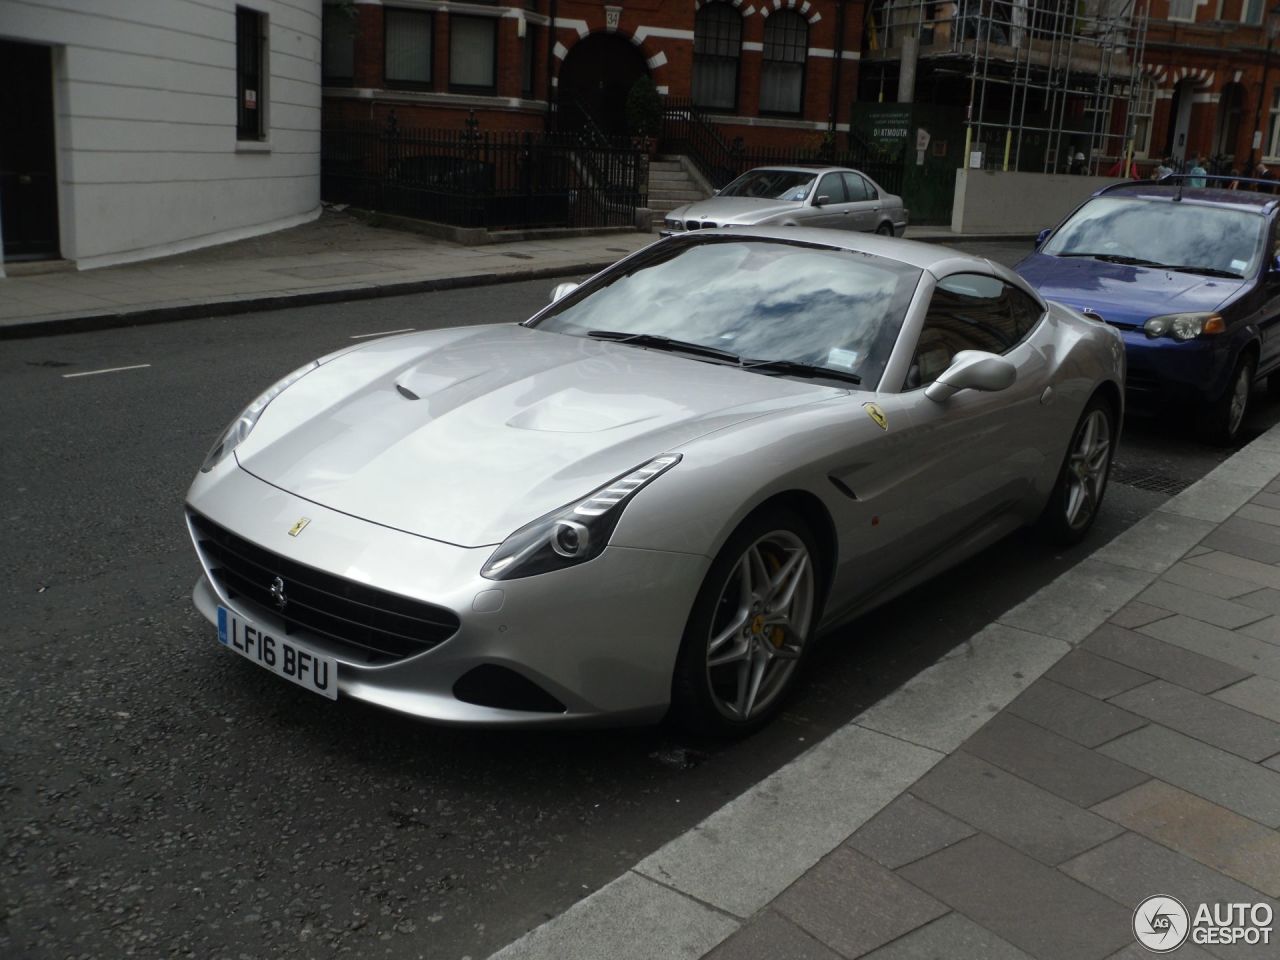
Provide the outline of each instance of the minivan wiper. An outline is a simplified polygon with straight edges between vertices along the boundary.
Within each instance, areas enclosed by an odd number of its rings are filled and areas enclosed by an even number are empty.
[[[1174,271],[1213,277],[1231,278],[1240,279],[1243,275],[1239,273],[1212,267],[1196,265],[1161,265],[1166,269]]]
[[[1157,267],[1164,267],[1165,265],[1154,261],[1125,255],[1102,253],[1076,252],[1059,253],[1058,257],[1086,257],[1105,262],[1127,265]]]
[[[614,341],[641,347],[708,357],[738,364],[742,358],[732,352],[713,347],[654,334],[604,330],[590,330],[587,336],[594,339]]]
[[[861,377],[854,373],[830,368],[818,365],[791,360],[776,359],[778,360],[746,360],[742,362],[743,369],[771,373],[811,378],[827,378],[855,384],[861,384]]]

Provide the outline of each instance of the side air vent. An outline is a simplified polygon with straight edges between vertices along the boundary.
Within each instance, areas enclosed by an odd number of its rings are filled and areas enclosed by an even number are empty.
[[[494,664],[484,664],[470,670],[456,681],[453,688],[454,697],[463,702],[500,709],[546,713],[566,713],[566,706],[526,677],[508,668]]]

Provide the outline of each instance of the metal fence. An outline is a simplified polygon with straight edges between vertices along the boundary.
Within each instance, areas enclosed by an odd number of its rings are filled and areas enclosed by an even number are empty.
[[[629,142],[588,143],[572,133],[482,132],[472,120],[463,131],[400,127],[393,111],[385,123],[350,124],[322,131],[321,198],[372,210],[457,226],[495,229],[622,226],[634,225],[637,208],[646,205],[649,157]]]
[[[689,100],[667,97],[665,104],[660,142],[664,152],[681,153],[688,156],[715,189],[721,188],[746,170],[759,166],[820,164],[856,168],[866,173],[882,187],[892,193],[901,194],[903,179],[902,161],[878,156],[874,149],[858,142],[849,134],[850,147],[840,149],[832,141],[819,146],[766,149],[745,147],[740,140],[726,141],[716,126],[705,118]]]

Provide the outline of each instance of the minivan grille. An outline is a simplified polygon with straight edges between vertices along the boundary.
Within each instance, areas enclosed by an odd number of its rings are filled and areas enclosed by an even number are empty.
[[[430,649],[452,636],[460,626],[459,618],[450,610],[378,589],[306,566],[251,543],[192,510],[187,512],[206,566],[226,597],[261,608],[284,620],[287,631],[304,630],[356,649],[361,659],[382,662],[395,661]],[[281,610],[272,596],[272,586],[277,577],[282,581],[286,604]]]

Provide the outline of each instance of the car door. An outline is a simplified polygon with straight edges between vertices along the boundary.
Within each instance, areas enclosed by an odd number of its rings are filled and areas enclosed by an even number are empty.
[[[843,180],[839,173],[827,173],[820,178],[811,198],[807,217],[803,223],[807,226],[814,226],[835,229],[853,229],[849,224],[849,212]],[[821,196],[828,199],[819,207],[818,200]]]
[[[865,178],[854,172],[842,173],[850,210],[851,229],[868,232],[873,232],[878,228],[881,205],[877,191]]]

